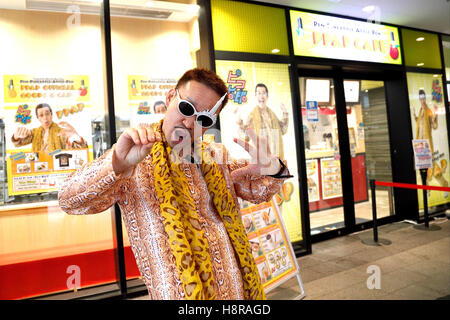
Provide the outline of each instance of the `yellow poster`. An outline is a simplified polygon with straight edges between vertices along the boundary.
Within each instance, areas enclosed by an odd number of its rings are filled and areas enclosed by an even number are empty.
[[[428,169],[426,184],[432,186],[439,186],[448,187],[450,179],[449,160],[449,143],[447,133],[448,127],[446,121],[446,117],[443,92],[444,88],[441,75],[436,74],[412,73],[407,73],[407,78],[410,106],[411,122],[413,139],[428,139],[432,157],[432,168]],[[432,207],[448,203],[450,202],[450,197],[448,192],[431,190],[427,192],[428,198],[428,206]],[[423,210],[423,191],[418,189],[419,208]],[[422,181],[419,170],[416,170],[416,176],[417,184],[422,184]]]
[[[289,171],[294,177],[286,180],[282,188],[275,196],[280,207],[285,224],[290,238],[293,242],[302,240],[302,232],[297,164],[296,145],[292,112],[291,93],[288,65],[284,64],[229,61],[217,60],[216,65],[216,71],[227,84],[229,93],[229,102],[220,115],[220,125],[222,132],[222,141],[232,157],[238,159],[249,158],[248,153],[232,140],[236,137],[245,138],[245,132],[249,127],[253,127],[258,135],[265,136],[268,142],[271,152],[286,160]]]
[[[128,99],[131,101],[141,100],[139,101],[148,100],[156,100],[156,99],[165,101],[165,96],[169,90],[175,88],[177,81],[174,79],[161,79],[151,78],[147,76],[139,75],[128,75]]]
[[[6,151],[6,160],[8,179],[8,195],[18,195],[57,191],[60,185],[69,174],[89,161],[93,159],[92,146],[91,111],[88,76],[72,75],[61,77],[38,77],[23,75],[5,75],[3,79],[5,91],[4,100],[2,106],[2,114],[5,125]]]
[[[58,77],[37,77],[25,75],[3,75],[4,99],[4,103],[26,103],[37,102],[45,100],[67,100],[69,99],[74,102],[90,101],[89,77],[85,75]]]
[[[337,198],[342,197],[342,185],[341,181],[340,160],[336,160],[333,158],[320,158],[321,168],[322,190],[322,198],[325,199]]]
[[[176,79],[166,78],[167,79],[152,78],[140,75],[128,75],[128,105],[130,113],[130,127],[136,127],[142,123],[152,123],[159,122],[164,116],[167,110],[166,101],[166,97],[169,91],[175,88],[177,81]]]
[[[303,56],[349,60],[396,64],[402,64],[400,43],[398,33],[398,29],[394,27],[348,19],[291,10],[290,13],[294,52],[295,55]]]

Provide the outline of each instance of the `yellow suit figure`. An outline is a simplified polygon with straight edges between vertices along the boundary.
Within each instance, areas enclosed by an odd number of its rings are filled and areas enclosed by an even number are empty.
[[[434,111],[427,106],[426,101],[426,95],[424,90],[419,90],[419,98],[421,103],[421,107],[419,111],[419,115],[415,117],[416,122],[417,126],[416,135],[416,139],[428,139],[432,155],[434,154],[434,149],[432,137],[432,129],[437,129],[438,127],[437,116]],[[433,160],[433,168],[428,169],[427,180],[427,185],[429,180],[434,176],[441,186],[448,186],[448,183],[443,176],[447,166],[447,162],[444,158],[441,161],[441,167]]]

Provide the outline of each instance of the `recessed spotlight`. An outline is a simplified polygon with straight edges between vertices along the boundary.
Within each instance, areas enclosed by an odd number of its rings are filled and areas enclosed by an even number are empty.
[[[417,63],[417,66],[423,66],[425,64],[423,63]]]
[[[276,48],[271,51],[271,52],[275,54],[280,52],[280,50]]]
[[[419,41],[423,41],[426,39],[423,37],[420,37],[416,38],[416,41],[421,42]]]

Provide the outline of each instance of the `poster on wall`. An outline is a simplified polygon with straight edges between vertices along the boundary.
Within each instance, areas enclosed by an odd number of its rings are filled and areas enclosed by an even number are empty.
[[[307,181],[308,189],[308,198],[309,202],[319,201],[320,200],[319,189],[319,172],[318,168],[319,164],[318,159],[313,159],[315,160],[306,160]]]
[[[432,168],[433,167],[431,149],[430,150],[429,140],[427,139],[413,139],[412,142],[414,154],[415,164],[415,168],[416,170]]]
[[[63,180],[72,172],[92,159],[92,136],[91,121],[85,121],[91,117],[89,77],[84,75],[72,75],[61,77],[38,77],[27,75],[3,75],[4,98],[2,113],[4,117],[5,127],[8,185],[8,192],[9,196],[57,191]]]
[[[298,275],[299,283],[303,291],[301,280],[299,273],[300,271],[295,259],[295,255],[292,249],[288,235],[286,234],[284,226],[279,214],[278,207],[273,200],[261,204],[249,206],[241,210],[242,219],[251,247],[253,256],[259,272],[265,292],[268,292],[275,287],[294,276]]]
[[[290,173],[294,178],[287,179],[275,197],[279,206],[291,241],[302,241],[299,190],[299,186],[297,178],[297,161],[295,136],[292,111],[290,83],[288,65],[283,64],[216,60],[216,71],[226,83],[229,93],[229,102],[220,115],[220,128],[226,128],[226,132],[222,132],[222,142],[230,153],[231,157],[237,159],[249,158],[248,153],[232,140],[236,137],[245,138],[247,129],[253,127],[257,134],[266,137],[271,152],[286,160]]]
[[[449,187],[450,174],[448,166],[449,162],[449,144],[447,132],[448,128],[446,119],[443,90],[444,86],[441,75],[426,74],[420,73],[407,73],[407,78],[413,139],[417,140],[426,139],[428,140],[432,158],[432,167],[428,169],[426,185]],[[448,192],[438,191],[431,190],[428,194],[428,205],[431,207],[449,203],[450,199]],[[423,192],[418,190],[419,208],[423,210]],[[416,170],[416,181],[421,184],[420,170]]]
[[[333,158],[320,158],[321,168],[322,192],[322,199],[329,199],[333,198],[342,197],[342,185],[341,180],[340,161]]]
[[[128,75],[128,96],[130,112],[130,126],[135,127],[141,123],[152,123],[159,122],[164,116],[167,110],[166,101],[166,95],[170,90],[175,88],[177,81],[176,79],[168,79],[152,78],[140,75]]]

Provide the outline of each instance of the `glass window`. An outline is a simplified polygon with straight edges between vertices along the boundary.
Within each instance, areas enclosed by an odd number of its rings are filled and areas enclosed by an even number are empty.
[[[446,121],[446,116],[443,92],[442,74],[407,73],[407,78],[413,139],[428,139],[432,155],[432,168],[428,168],[426,185],[448,187],[450,179],[449,158],[448,125]],[[449,192],[437,191],[432,190],[427,192],[428,200],[428,205],[431,212],[439,206],[450,202]],[[423,194],[422,190],[418,190],[419,208],[423,210]],[[416,169],[417,183],[422,185],[422,180],[420,175],[420,171]]]
[[[135,127],[140,123],[151,123],[160,121],[164,116],[166,109],[166,94],[175,87],[177,80],[188,70],[197,66],[196,56],[200,48],[198,24],[198,11],[199,7],[187,1],[155,1],[152,6],[122,5],[118,7],[111,6],[111,27],[115,115],[117,138],[129,127]],[[124,221],[123,228],[126,276],[129,281],[128,287],[137,286],[143,284],[132,250],[125,224],[130,222]]]
[[[77,216],[64,213],[58,206],[57,194],[62,181],[72,172],[101,155],[106,147],[105,136],[105,116],[100,8],[99,3],[80,6],[56,0],[50,8],[43,2],[12,2],[7,9],[0,8],[0,35],[9,48],[1,52],[0,67],[4,90],[0,107],[2,120],[0,124],[2,165],[0,220],[0,299],[16,299],[60,292],[72,291],[110,283],[109,290],[117,290],[113,240],[110,210],[102,214]],[[102,272],[97,272],[100,264]],[[6,169],[3,164],[6,156]],[[84,294],[82,289],[77,295]]]
[[[392,170],[391,166],[389,134],[387,118],[384,81],[354,80],[344,80],[344,86],[347,109],[347,122],[349,130],[349,139],[351,155],[351,160],[356,223],[361,223],[372,220],[372,200],[368,193],[370,180],[392,182]],[[376,192],[377,218],[393,215],[394,211],[392,188],[378,186]]]
[[[290,54],[289,53],[286,22],[285,13],[283,9],[234,1],[218,0],[211,0],[212,24],[215,50],[228,51],[286,55]]]
[[[258,135],[266,137],[271,152],[286,160],[290,173],[293,177],[286,180],[281,189],[272,200],[280,207],[283,219],[291,242],[301,241],[303,238],[302,233],[297,165],[296,147],[292,110],[291,95],[288,65],[284,64],[217,60],[216,65],[216,71],[227,83],[229,94],[229,102],[220,115],[220,124],[222,141],[234,159],[248,159],[249,155],[246,151],[233,141],[234,137],[244,139],[248,128],[252,127]],[[243,208],[249,204],[242,203]]]
[[[334,84],[331,78],[308,78],[300,77],[301,111],[302,115],[307,173],[308,193],[310,216],[311,235],[336,229],[344,226],[344,217],[340,159],[339,144],[334,93]]]
[[[442,67],[441,62],[439,40],[437,34],[435,34],[424,32],[407,29],[402,29],[402,40],[404,49],[405,65],[414,67],[433,68],[439,69]]]

